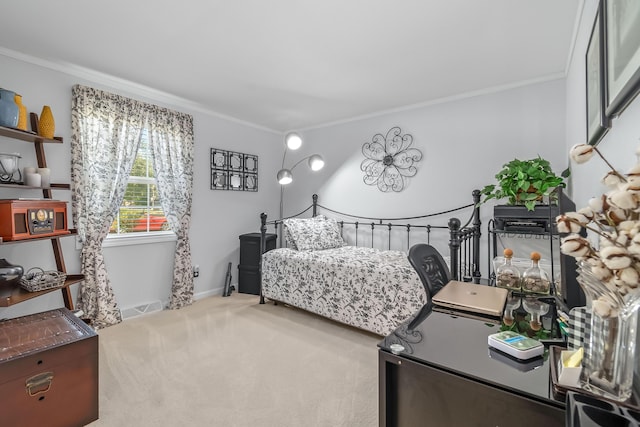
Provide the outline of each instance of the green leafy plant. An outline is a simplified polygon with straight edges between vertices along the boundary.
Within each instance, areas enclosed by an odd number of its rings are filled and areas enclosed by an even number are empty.
[[[526,160],[515,159],[503,165],[503,169],[494,176],[499,183],[485,186],[480,193],[484,196],[483,203],[491,199],[508,199],[508,203],[512,205],[523,204],[529,211],[534,210],[535,204],[546,196],[550,195],[555,188],[560,187],[565,188],[564,177],[568,176],[568,170],[564,172],[562,177],[554,173],[548,161],[538,156],[537,158]]]

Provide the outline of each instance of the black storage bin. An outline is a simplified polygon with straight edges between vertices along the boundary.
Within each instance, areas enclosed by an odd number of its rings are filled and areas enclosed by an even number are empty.
[[[240,262],[238,266],[239,277],[238,282],[238,292],[259,295],[260,293],[260,245],[261,233],[248,233],[239,236],[240,242]],[[276,234],[266,234],[266,247],[265,252],[276,248]]]

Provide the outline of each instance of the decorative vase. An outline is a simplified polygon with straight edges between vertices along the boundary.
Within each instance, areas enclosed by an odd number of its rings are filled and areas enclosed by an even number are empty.
[[[48,139],[53,139],[55,131],[55,123],[53,115],[50,106],[44,105],[41,114],[39,118],[38,131],[38,135]]]
[[[14,98],[15,103],[18,107],[19,111],[17,126],[16,127],[21,130],[26,131],[27,129],[27,108],[22,103],[22,95],[16,94]]]
[[[23,267],[18,265],[14,265],[10,263],[5,259],[0,259],[0,285],[16,283],[22,276],[24,272]]]
[[[15,93],[12,91],[0,88],[0,126],[15,128],[18,124],[19,110],[18,106],[15,102]]]
[[[616,289],[612,289],[592,274],[590,267],[587,263],[580,263],[577,280],[587,296],[587,305],[590,309],[591,317],[588,331],[585,338],[584,348],[585,353],[580,381],[582,388],[597,395],[617,401],[625,401],[631,397],[632,391],[636,344],[636,332],[640,302],[640,292],[636,290],[626,295],[621,295]]]

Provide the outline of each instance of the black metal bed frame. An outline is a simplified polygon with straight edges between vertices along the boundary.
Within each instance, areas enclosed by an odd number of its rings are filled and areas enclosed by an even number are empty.
[[[388,243],[387,248],[391,250],[392,230],[396,228],[405,228],[407,235],[407,250],[409,249],[412,230],[426,230],[426,243],[430,243],[430,239],[432,230],[443,229],[449,229],[449,242],[451,279],[480,283],[480,241],[481,231],[480,208],[480,191],[475,189],[472,193],[473,203],[449,210],[428,214],[410,217],[388,218],[365,217],[343,213],[318,204],[318,194],[313,194],[312,199],[312,204],[302,211],[289,217],[268,221],[265,213],[260,214],[261,221],[260,234],[261,232],[260,251],[261,256],[266,250],[266,236],[268,227],[272,226],[277,238],[277,246],[281,247],[285,246],[282,226],[284,220],[302,216],[310,210],[313,217],[318,216],[318,207],[324,211],[351,219],[347,221],[338,221],[343,237],[345,226],[353,227],[355,235],[355,246],[358,246],[358,234],[362,228],[369,228],[372,248],[374,243],[375,231],[386,228],[388,232]],[[451,217],[446,226],[425,224],[415,225],[400,222],[440,216],[467,209],[472,207],[472,212],[464,226],[458,218]],[[260,303],[265,302],[261,292]],[[261,263],[260,261],[259,274],[261,280]]]

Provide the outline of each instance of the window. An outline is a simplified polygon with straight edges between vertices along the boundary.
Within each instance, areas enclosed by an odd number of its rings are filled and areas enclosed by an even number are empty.
[[[142,137],[128,182],[124,197],[115,219],[110,228],[110,236],[138,233],[153,233],[171,231],[160,203],[159,194],[154,176],[147,132],[143,131]]]

